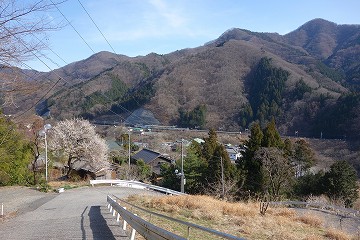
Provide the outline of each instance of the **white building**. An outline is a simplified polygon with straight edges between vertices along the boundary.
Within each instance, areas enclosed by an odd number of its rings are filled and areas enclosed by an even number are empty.
[[[237,159],[241,158],[242,156],[242,155],[238,149],[232,147],[230,148],[226,148],[226,150],[228,153],[230,159],[232,163],[235,163]]]

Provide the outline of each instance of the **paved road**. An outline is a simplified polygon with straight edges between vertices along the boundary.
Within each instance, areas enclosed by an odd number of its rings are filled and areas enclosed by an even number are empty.
[[[86,187],[82,188],[73,189],[57,194],[50,194],[33,202],[29,206],[28,210],[22,210],[16,217],[0,222],[0,239],[47,239],[111,239],[129,239],[116,220],[111,214],[106,207],[106,196],[109,194],[114,194],[119,197],[124,197],[132,194],[141,193],[151,193],[146,191],[128,188],[110,187]]]

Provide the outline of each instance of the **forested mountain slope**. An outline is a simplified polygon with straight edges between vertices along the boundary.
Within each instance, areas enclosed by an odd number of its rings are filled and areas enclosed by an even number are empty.
[[[105,52],[101,52],[81,61],[73,63],[49,73],[40,73],[32,74],[33,81],[49,87],[57,81],[51,91],[37,108],[39,115],[50,110],[52,117],[59,119],[81,116],[90,120],[107,119],[122,121],[136,109],[143,108],[152,111],[155,117],[164,125],[170,124],[188,127],[212,128],[238,131],[247,128],[254,121],[259,121],[263,124],[274,117],[282,134],[294,135],[295,130],[307,136],[321,136],[332,138],[356,138],[360,136],[358,122],[360,118],[359,88],[360,70],[360,25],[340,25],[320,19],[316,19],[305,24],[294,31],[283,36],[275,33],[258,33],[236,28],[228,30],[217,39],[196,48],[179,50],[165,55],[151,54],[134,58]],[[23,111],[27,106],[18,108],[6,107],[7,112]],[[36,103],[39,92],[35,91],[30,98]],[[22,76],[25,80],[31,77]]]

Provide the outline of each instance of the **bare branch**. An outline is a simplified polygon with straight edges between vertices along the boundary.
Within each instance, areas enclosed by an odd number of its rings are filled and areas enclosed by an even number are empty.
[[[8,64],[9,65],[17,64],[22,61],[27,60],[34,57],[34,54],[46,48],[46,45],[43,41],[39,41],[39,35],[45,35],[46,32],[60,28],[60,23],[56,23],[53,19],[46,15],[47,11],[52,9],[62,2],[53,3],[53,1],[41,0],[27,4],[25,4],[21,1],[13,0],[0,0],[0,61]]]

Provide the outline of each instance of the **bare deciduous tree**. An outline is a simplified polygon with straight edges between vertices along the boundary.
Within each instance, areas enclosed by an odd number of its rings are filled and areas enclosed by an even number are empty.
[[[285,157],[283,152],[277,148],[272,147],[266,148],[264,147],[255,152],[255,159],[262,162],[262,169],[265,179],[263,189],[265,192],[269,194],[272,199],[277,200],[285,189],[290,185],[294,176],[293,166],[290,164],[289,160]]]
[[[38,180],[38,178],[37,174],[40,169],[40,168],[44,166],[38,162],[40,157],[40,151],[43,140],[39,133],[40,129],[43,127],[44,123],[43,119],[39,117],[38,118],[34,118],[34,120],[23,129],[25,137],[29,142],[30,149],[33,156],[33,159],[31,163],[31,169],[33,173],[33,178],[34,184],[37,184]]]
[[[41,52],[47,48],[48,42],[46,33],[50,31],[60,29],[63,25],[60,20],[52,18],[49,11],[66,0],[36,0],[32,1],[12,0],[0,0],[0,103],[2,107],[19,108],[15,99],[18,92],[24,93],[30,91],[35,91],[29,85],[24,83],[24,72],[12,66],[26,66],[24,61],[36,58],[40,58],[47,57]],[[28,76],[32,78],[33,76]]]
[[[41,39],[45,39],[45,34],[47,31],[54,30],[59,28],[59,23],[55,23],[53,19],[47,14],[47,11],[52,9],[61,2],[57,1],[40,0],[32,1],[6,0],[0,0],[0,61],[6,65],[12,65],[34,57],[33,53],[38,53],[46,47],[46,42]]]
[[[95,171],[109,166],[108,155],[107,157],[108,148],[106,142],[95,131],[95,126],[91,125],[88,120],[76,119],[60,121],[49,133],[49,145],[52,150],[62,152],[67,158],[67,164],[68,170],[67,175],[68,177],[76,162],[83,161],[89,164],[89,166]]]
[[[237,181],[233,179],[228,179],[223,182],[219,181],[214,183],[208,183],[204,188],[203,192],[207,195],[213,196],[219,199],[233,200],[236,195],[237,191],[239,190],[237,186]]]

